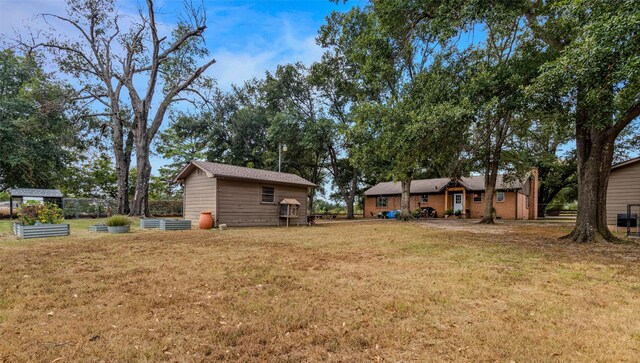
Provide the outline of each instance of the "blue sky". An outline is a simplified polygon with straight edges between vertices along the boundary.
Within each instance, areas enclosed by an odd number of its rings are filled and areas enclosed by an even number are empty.
[[[207,29],[204,34],[206,43],[211,55],[218,62],[206,73],[216,78],[219,86],[223,89],[229,89],[232,83],[241,83],[254,77],[263,78],[266,71],[274,70],[278,64],[301,62],[308,64],[320,59],[323,50],[314,43],[318,30],[332,10],[343,11],[355,5],[362,5],[364,1],[358,0],[337,4],[328,0],[297,1],[293,0],[238,1],[203,1],[207,14]],[[65,14],[65,2],[61,0],[0,0],[0,35],[11,38],[18,31],[41,28],[43,22],[37,15],[42,13]],[[157,11],[157,20],[165,26],[159,30],[167,33],[177,21],[176,14],[180,13],[183,6],[183,0],[155,0],[154,5]],[[139,4],[145,6],[144,1],[117,0],[117,6],[120,13],[135,15]],[[152,162],[155,171],[166,161],[154,156]],[[63,34],[72,34],[72,28],[61,26],[54,30]],[[199,4],[198,0],[193,0],[193,4]],[[165,126],[169,121],[166,117]]]

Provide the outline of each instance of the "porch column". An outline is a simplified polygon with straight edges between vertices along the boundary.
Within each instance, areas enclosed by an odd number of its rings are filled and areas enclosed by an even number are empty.
[[[444,208],[445,213],[448,208],[448,189],[445,188],[445,192],[444,207]]]
[[[462,209],[462,213],[465,214],[466,214],[466,189],[463,189],[463,194]]]

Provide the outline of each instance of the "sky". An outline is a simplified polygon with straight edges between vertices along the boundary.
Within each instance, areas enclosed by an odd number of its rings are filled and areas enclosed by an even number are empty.
[[[272,71],[280,64],[292,63],[300,61],[308,65],[320,59],[323,51],[314,41],[319,29],[325,22],[325,18],[333,11],[344,11],[355,5],[361,5],[364,0],[352,0],[345,4],[341,1],[337,4],[328,0],[278,0],[256,1],[241,0],[233,1],[208,1],[204,0],[207,17],[207,29],[203,35],[211,56],[217,61],[206,74],[215,77],[220,88],[227,90],[234,84],[239,84],[254,77],[263,78],[266,71]],[[65,15],[65,0],[0,0],[0,34],[5,38],[14,38],[16,32],[24,33],[31,29],[37,29],[43,27],[43,21],[39,14],[46,13]],[[163,26],[159,31],[167,33],[177,21],[177,16],[183,8],[183,0],[154,0],[157,19]],[[119,13],[135,15],[140,4],[144,5],[144,0],[116,0]],[[56,23],[55,31],[65,34],[73,34],[73,29]],[[167,162],[154,155],[152,162],[154,171]],[[168,113],[163,126],[168,125]],[[51,72],[55,69],[54,65],[49,65]],[[192,0],[194,4],[201,4],[196,0]]]

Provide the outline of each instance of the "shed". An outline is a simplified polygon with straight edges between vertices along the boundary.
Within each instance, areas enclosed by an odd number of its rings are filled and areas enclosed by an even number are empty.
[[[184,219],[198,220],[201,211],[211,211],[215,225],[225,224],[229,226],[278,226],[280,221],[280,200],[295,200],[298,204],[296,216],[291,216],[291,222],[306,225],[309,188],[316,188],[316,185],[298,175],[203,161],[192,161],[184,167],[180,173],[174,178],[174,182],[181,184],[184,188],[183,201]]]
[[[634,204],[640,204],[640,157],[637,157],[612,165],[607,190],[606,210],[607,216],[607,223],[612,230],[617,226],[617,216],[621,214],[625,215],[628,213],[627,209],[627,205]],[[633,206],[630,214],[639,212],[638,206]]]
[[[13,217],[14,206],[17,209],[22,204],[28,201],[37,201],[41,203],[48,202],[57,204],[61,208],[63,208],[63,195],[61,191],[56,189],[46,189],[24,188],[17,188],[13,189],[9,189],[10,201],[10,217]]]

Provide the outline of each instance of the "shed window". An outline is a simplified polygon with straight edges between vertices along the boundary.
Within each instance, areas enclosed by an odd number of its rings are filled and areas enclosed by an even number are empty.
[[[424,203],[428,203],[429,201],[429,195],[427,194],[423,194],[421,197],[421,202]]]
[[[497,192],[496,198],[497,202],[504,202],[505,198],[505,196],[504,192]]]
[[[261,198],[262,203],[274,203],[275,201],[275,189],[274,187],[262,186],[262,200]]]
[[[388,198],[385,196],[378,196],[376,199],[376,207],[387,207],[388,203]]]
[[[481,202],[482,200],[482,194],[480,193],[473,193],[473,202]]]

